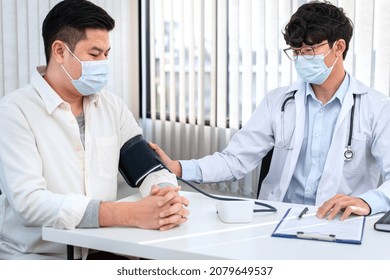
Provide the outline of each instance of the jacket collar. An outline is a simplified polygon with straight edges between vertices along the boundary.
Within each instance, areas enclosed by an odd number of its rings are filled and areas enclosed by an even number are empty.
[[[365,94],[369,92],[370,90],[370,88],[361,82],[357,80],[353,77],[347,73],[350,77],[350,84],[348,90],[350,92],[353,94],[359,94],[357,95],[364,94]]]
[[[294,82],[289,86],[287,88],[285,92],[286,96],[288,94],[292,94],[294,92],[298,92],[302,91],[305,92],[305,88],[306,84],[303,80],[299,78],[298,80]]]

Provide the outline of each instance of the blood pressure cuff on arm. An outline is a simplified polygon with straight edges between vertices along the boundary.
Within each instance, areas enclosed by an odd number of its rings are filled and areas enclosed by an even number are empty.
[[[151,173],[160,170],[164,168],[160,162],[156,159],[157,156],[154,151],[150,148],[148,144],[145,140],[142,135],[137,135],[126,142],[122,147],[120,151],[119,170],[122,175],[127,183],[132,187],[140,187],[144,179]]]

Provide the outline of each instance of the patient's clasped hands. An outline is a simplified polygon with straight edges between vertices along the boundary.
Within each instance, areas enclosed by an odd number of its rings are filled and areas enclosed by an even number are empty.
[[[157,186],[152,186],[150,194],[139,201],[131,202],[101,202],[99,210],[99,223],[101,227],[114,226],[133,226],[145,229],[157,229],[164,231],[175,227],[186,222],[189,212],[186,207],[189,205],[189,200],[179,194],[180,187],[169,186],[161,188]]]

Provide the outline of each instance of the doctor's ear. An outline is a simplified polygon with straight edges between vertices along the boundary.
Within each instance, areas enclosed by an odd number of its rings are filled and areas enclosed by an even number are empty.
[[[51,58],[55,60],[57,63],[62,64],[64,60],[65,53],[65,49],[64,42],[60,41],[61,40],[57,40],[53,42],[51,49]]]
[[[336,56],[341,56],[341,58],[346,48],[346,43],[344,39],[340,39],[334,42],[334,46],[333,46]]]

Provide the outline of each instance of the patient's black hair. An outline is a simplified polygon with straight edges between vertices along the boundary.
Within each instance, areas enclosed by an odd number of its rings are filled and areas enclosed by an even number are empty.
[[[46,62],[48,64],[50,59],[52,43],[56,40],[61,40],[67,43],[72,52],[74,50],[75,46],[80,40],[85,39],[85,32],[86,28],[99,29],[110,31],[115,27],[115,21],[105,10],[89,1],[85,0],[64,0],[55,5],[50,11],[43,22],[42,29],[42,34],[44,43]]]

